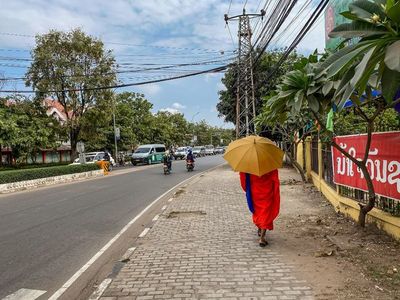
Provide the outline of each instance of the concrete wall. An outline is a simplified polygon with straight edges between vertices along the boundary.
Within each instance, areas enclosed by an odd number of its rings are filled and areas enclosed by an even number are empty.
[[[319,167],[319,174],[317,174],[311,170],[311,146],[310,148],[311,138],[310,139],[306,139],[305,144],[298,148],[297,154],[297,159],[299,163],[303,161],[303,154],[302,147],[304,146],[306,150],[305,159],[307,177],[314,185],[331,203],[336,211],[340,212],[358,222],[359,209],[360,210],[358,203],[354,200],[340,195],[337,190],[334,189],[326,183],[322,176],[323,172],[322,151],[321,143],[319,143],[318,151]],[[375,208],[367,214],[367,223],[373,223],[377,225],[377,227],[383,230],[398,240],[400,240],[400,217],[395,217],[390,214]]]

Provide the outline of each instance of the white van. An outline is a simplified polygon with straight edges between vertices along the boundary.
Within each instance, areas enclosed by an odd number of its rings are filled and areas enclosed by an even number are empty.
[[[166,150],[166,148],[164,144],[148,144],[146,145],[141,145],[135,150],[133,154],[132,153],[131,161],[133,165],[137,165],[138,163],[142,163],[149,164],[158,163],[162,162],[162,160]]]

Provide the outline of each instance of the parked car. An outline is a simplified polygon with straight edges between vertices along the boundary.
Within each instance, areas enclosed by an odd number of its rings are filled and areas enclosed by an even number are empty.
[[[224,147],[217,147],[214,149],[214,153],[217,154],[223,154],[225,151]]]
[[[214,155],[214,146],[212,145],[206,145],[205,148],[205,154],[208,155]]]
[[[102,161],[104,160],[105,152],[87,152],[89,153],[85,153],[85,160],[87,164],[94,163],[98,161]],[[109,153],[111,166],[116,166],[116,163],[113,157]],[[76,158],[72,164],[74,165],[76,164],[80,164],[80,159],[78,158]]]
[[[151,164],[156,163],[160,163],[162,160],[165,153],[166,149],[165,145],[161,144],[148,144],[146,145],[142,145],[138,147],[132,155],[131,160],[131,161],[134,166],[138,164],[139,163]]]
[[[194,147],[192,151],[193,155],[195,155],[195,157],[202,157],[206,155],[205,152],[206,154],[205,150],[206,150],[204,146],[197,146],[195,147]]]
[[[173,154],[174,157],[177,161],[177,159],[181,159],[181,160],[185,158],[187,154],[187,147],[178,147]]]

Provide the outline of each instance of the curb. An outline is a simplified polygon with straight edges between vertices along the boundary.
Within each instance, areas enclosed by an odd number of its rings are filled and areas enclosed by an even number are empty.
[[[93,171],[83,172],[57,176],[41,178],[37,179],[21,181],[4,184],[0,184],[0,194],[6,194],[20,191],[24,191],[42,187],[64,183],[72,182],[98,177],[103,177],[103,170],[95,170]]]
[[[174,192],[173,195],[176,195],[178,189],[193,184],[200,178],[206,174],[214,171],[226,165],[226,163],[223,163],[212,168],[195,175],[183,181],[175,186],[171,189],[160,196],[156,199],[150,204],[151,206],[172,192]],[[117,273],[111,273],[96,287],[94,291],[88,299],[89,300],[96,300],[100,299],[107,288],[111,283]],[[158,221],[160,216],[172,202],[174,198],[170,197],[167,201],[167,204],[160,209],[160,213],[154,216],[149,227],[144,228],[142,232],[138,236],[135,241],[146,236],[151,229]],[[125,253],[115,264],[123,264],[128,262],[135,251],[136,247],[132,245]],[[118,268],[122,269],[123,265]]]

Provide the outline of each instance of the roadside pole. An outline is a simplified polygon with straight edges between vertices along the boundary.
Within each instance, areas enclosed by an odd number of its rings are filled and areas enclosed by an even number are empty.
[[[113,114],[113,121],[114,131],[114,135],[115,151],[115,156],[114,156],[116,160],[118,159],[117,156],[118,152],[117,151],[117,137],[116,130],[115,115],[115,111]]]
[[[118,153],[117,144],[117,140],[116,123],[115,119],[116,107],[116,100],[114,95],[113,100],[113,118],[114,136],[115,152],[114,157],[115,161],[118,161],[118,156],[117,158]],[[118,134],[119,136],[119,131]]]

